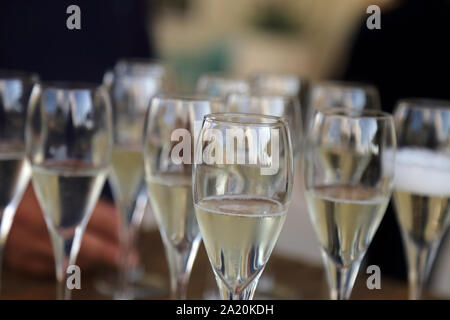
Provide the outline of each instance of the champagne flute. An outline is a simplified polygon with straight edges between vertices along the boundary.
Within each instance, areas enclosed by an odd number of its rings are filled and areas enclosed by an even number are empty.
[[[393,183],[396,140],[393,119],[389,114],[378,111],[360,110],[346,110],[340,109],[324,109],[316,112],[309,130],[304,170],[305,192],[310,217],[319,242],[326,270],[331,299],[348,299],[358,272],[360,264],[383,217],[391,195]]]
[[[418,99],[401,100],[397,106],[395,113],[395,122],[398,135],[398,148],[395,165],[394,198],[397,220],[401,229],[408,266],[408,275],[410,290],[409,295],[410,299],[420,299],[423,286],[425,285],[441,241],[450,223],[450,102]]]
[[[130,257],[129,255],[135,247],[135,236],[143,217],[148,201],[144,178],[144,166],[142,153],[144,122],[149,103],[152,97],[159,92],[164,90],[165,70],[162,65],[144,60],[133,60],[121,60],[115,67],[115,75],[110,86],[112,99],[114,126],[114,146],[112,154],[110,180],[115,201],[120,211],[121,223],[120,222],[121,265],[119,273],[119,287],[111,289],[117,299],[129,299],[146,290],[133,281],[132,273],[133,269],[129,265]],[[105,283],[100,285],[105,288]]]
[[[249,81],[245,79],[234,77],[225,76],[210,74],[206,74],[201,76],[197,83],[197,93],[225,99],[224,98],[229,94],[234,93],[249,93],[251,87]]]
[[[14,217],[17,208],[24,192],[28,185],[30,174],[30,169],[25,156],[25,128],[27,108],[32,88],[37,79],[37,75],[8,71],[2,71],[0,74],[0,179],[1,183],[0,200],[0,276],[1,279],[1,274],[3,251]]]
[[[152,99],[147,119],[144,147],[144,158],[146,178],[149,196],[158,225],[164,245],[170,271],[171,298],[176,299],[185,299],[192,266],[195,259],[201,238],[192,203],[192,140],[191,135],[195,137],[196,132],[200,125],[204,114],[208,114],[221,107],[220,103],[204,98],[187,96],[183,97],[158,95]],[[184,144],[187,149],[179,150],[180,144]],[[183,159],[176,159],[180,153]]]
[[[32,183],[44,216],[53,246],[55,261],[58,299],[70,299],[70,291],[66,287],[66,273],[68,266],[75,264],[84,231],[103,187],[109,168],[113,138],[110,100],[104,87],[92,84],[37,83],[34,88],[30,100],[26,129],[26,143],[27,157],[32,167]]]
[[[252,299],[259,279],[274,247],[282,228],[290,202],[293,180],[293,159],[289,128],[285,121],[278,117],[254,114],[232,113],[219,113],[206,116],[196,144],[193,178],[193,194],[197,218],[205,246],[222,299],[239,300]]]

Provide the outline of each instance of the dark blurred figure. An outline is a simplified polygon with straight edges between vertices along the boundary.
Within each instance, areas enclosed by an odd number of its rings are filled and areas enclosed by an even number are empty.
[[[128,57],[155,58],[155,51],[147,31],[147,24],[152,21],[148,14],[154,11],[151,7],[154,1],[134,0],[43,0],[36,1],[22,0],[0,0],[0,69],[8,69],[37,72],[44,81],[79,81],[100,83],[106,70],[113,67],[118,59]],[[29,186],[18,209],[5,250],[5,263],[17,271],[22,271],[41,276],[54,274],[53,252],[44,220],[32,188]],[[93,266],[119,266],[118,215],[108,196],[108,201],[100,200],[95,209],[85,232],[77,264],[84,270]],[[81,30],[69,30],[65,24],[70,15],[66,11],[69,5],[79,5],[81,12]]]
[[[442,0],[402,0],[397,8],[390,11],[382,12],[380,30],[369,30],[366,26],[366,14],[354,42],[349,59],[349,64],[343,76],[343,80],[367,82],[376,85],[380,92],[383,111],[393,112],[396,103],[400,98],[418,97],[444,99],[450,100],[450,47],[447,37],[450,33],[450,1]],[[383,274],[406,280],[406,265],[399,228],[395,219],[394,208],[392,202],[368,251],[368,263],[380,266]]]
[[[148,13],[153,11],[149,7],[153,1],[135,0],[43,0],[36,1],[21,0],[0,0],[0,69],[14,69],[37,72],[43,80],[87,81],[100,82],[105,71],[113,66],[118,59],[126,57],[154,57],[155,51],[149,40],[147,31]],[[69,30],[66,26],[66,21],[70,15],[65,12],[70,5],[78,5],[81,10],[81,30]]]

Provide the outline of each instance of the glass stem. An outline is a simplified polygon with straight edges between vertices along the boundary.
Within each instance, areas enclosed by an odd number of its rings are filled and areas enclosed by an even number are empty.
[[[192,267],[197,253],[200,242],[200,236],[194,242],[181,250],[177,250],[171,243],[164,241],[166,254],[168,261],[170,273],[170,277],[171,299],[178,300],[186,300],[187,289]]]
[[[132,297],[129,290],[129,263],[132,245],[131,247],[130,231],[129,228],[123,220],[120,232],[120,258],[119,281],[119,293],[115,298],[120,300],[131,299]]]
[[[131,223],[131,220],[133,216],[133,212],[131,211],[130,206],[122,203],[120,206],[120,223],[119,228],[120,254],[119,275],[118,279],[119,283],[119,289],[114,298],[120,300],[125,300],[133,298],[130,288],[129,284],[130,278],[130,260],[132,251],[134,247],[133,227]]]
[[[59,233],[52,229],[49,230],[54,252],[57,286],[56,296],[57,300],[71,300],[71,291],[67,286],[67,267],[75,264],[81,244],[82,236],[84,232],[84,226],[79,226],[75,231],[74,237],[63,238]]]
[[[425,285],[439,245],[439,241],[436,241],[430,245],[420,247],[416,245],[409,239],[405,240],[406,247],[408,266],[409,297],[410,300],[417,300],[421,298],[422,292],[424,285]]]
[[[330,290],[330,300],[348,300],[352,291],[356,277],[358,273],[362,257],[358,260],[354,262],[350,265],[346,267],[337,266],[335,262],[331,260],[325,252],[322,252],[322,255],[324,262],[326,270],[327,278]]]
[[[50,230],[50,235],[53,247],[55,264],[56,276],[57,283],[56,294],[56,300],[70,300],[70,291],[66,289],[66,272],[69,265],[70,254],[72,243],[72,238],[68,239],[65,239],[54,230]]]
[[[119,292],[115,295],[115,299],[119,299],[121,300],[134,298],[130,285],[132,270],[130,263],[132,253],[136,247],[136,235],[144,214],[148,200],[147,192],[145,187],[143,187],[137,197],[135,205],[127,205],[123,203],[120,206],[121,219],[119,228],[120,248],[119,284]]]
[[[0,229],[0,292],[1,294],[2,286],[2,280],[3,260],[3,253],[4,249],[13,221],[13,220],[17,206],[17,204],[9,204],[1,213],[0,218],[1,216]]]
[[[216,279],[219,289],[222,300],[252,300],[261,274],[262,274],[262,270],[245,288],[241,288],[240,290],[236,289],[232,289],[228,287],[225,283],[220,277],[216,275]]]

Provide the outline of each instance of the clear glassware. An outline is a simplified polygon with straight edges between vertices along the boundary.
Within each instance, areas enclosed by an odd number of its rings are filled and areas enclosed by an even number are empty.
[[[379,111],[335,109],[321,109],[315,113],[310,127],[306,144],[304,167],[305,193],[310,217],[318,239],[323,258],[330,290],[330,299],[348,299],[350,295],[362,260],[383,217],[390,198],[393,186],[396,139],[393,119],[391,115]]]
[[[294,156],[298,155],[301,149],[303,136],[302,133],[302,122],[300,108],[300,104],[297,96],[265,93],[253,93],[251,94],[229,94],[226,99],[226,111],[234,113],[246,113],[267,115],[281,117],[286,120],[289,126],[293,148]]]
[[[262,73],[256,73],[251,78],[251,88],[254,93],[290,96],[296,97],[300,115],[301,115],[301,124],[303,129],[307,128],[308,110],[308,101],[307,101],[309,89],[309,80],[295,74],[283,73],[275,73],[266,72]]]
[[[450,223],[450,102],[433,100],[417,99],[401,100],[397,105],[394,117],[398,138],[398,150],[396,155],[394,187],[394,198],[397,220],[401,229],[408,266],[408,274],[410,290],[409,295],[410,299],[420,299],[423,287],[426,283],[441,241]]]
[[[26,128],[26,146],[27,156],[32,168],[32,182],[48,228],[54,251],[57,283],[57,299],[70,299],[71,293],[66,287],[67,267],[75,264],[84,231],[103,187],[109,169],[113,140],[111,107],[107,91],[101,86],[90,84],[37,83],[34,88],[30,100]]]
[[[107,73],[105,79],[112,99],[114,131],[114,144],[109,181],[111,185],[115,201],[119,210],[121,219],[120,223],[121,265],[117,284],[107,278],[99,282],[97,286],[101,292],[112,294],[116,299],[131,299],[137,296],[157,293],[157,288],[150,288],[146,285],[142,284],[137,274],[143,274],[139,267],[134,268],[129,264],[131,252],[135,251],[136,245],[136,235],[149,202],[145,185],[143,157],[142,153],[144,124],[146,115],[151,98],[158,93],[163,92],[166,88],[166,70],[162,64],[143,59],[128,59],[117,62],[112,75]]]
[[[341,108],[361,110],[368,109],[380,110],[381,108],[379,93],[376,87],[367,84],[359,83],[335,81],[323,81],[311,84],[308,94],[306,107],[307,119],[307,127],[310,123],[310,119],[316,110],[324,108]],[[305,127],[306,131],[309,128]]]
[[[206,249],[222,298],[234,300],[252,299],[259,279],[274,247],[282,228],[290,202],[293,180],[293,154],[288,125],[284,120],[278,117],[254,114],[234,113],[219,113],[206,116],[196,144],[193,178],[193,193],[197,219]]]
[[[258,92],[265,93],[278,94],[286,96],[299,96],[300,92],[303,88],[306,82],[298,76],[294,74],[270,73],[258,73],[253,75],[250,80],[251,86],[253,91]]]
[[[155,215],[164,245],[170,271],[171,297],[175,299],[185,299],[191,271],[201,239],[192,201],[192,164],[193,142],[199,128],[204,115],[223,108],[221,103],[200,97],[159,95],[152,99],[147,119],[144,147],[144,158],[147,187],[154,215]],[[179,149],[183,144],[187,149]]]
[[[224,99],[228,94],[235,93],[250,93],[251,86],[248,80],[241,78],[218,75],[210,74],[206,74],[201,76],[197,83],[197,92],[200,94],[207,95]]]
[[[145,58],[125,58],[127,59],[122,59],[117,62],[114,68],[114,72],[115,76],[128,75],[140,76],[155,79],[154,84],[154,90],[152,91],[158,90],[163,87],[167,86],[168,76],[168,71],[167,67],[162,63],[158,61]]]
[[[15,213],[24,192],[28,186],[30,175],[30,169],[25,154],[25,127],[27,110],[32,88],[38,79],[36,75],[10,71],[0,71],[0,178],[1,184],[0,195],[0,279],[2,265],[3,249],[8,237]]]

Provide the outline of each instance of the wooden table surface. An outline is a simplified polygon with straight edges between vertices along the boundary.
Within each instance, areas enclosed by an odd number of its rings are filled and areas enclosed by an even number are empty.
[[[265,299],[269,298],[278,299],[328,299],[326,282],[322,268],[305,264],[300,261],[278,256],[273,253],[260,281],[255,298]],[[55,299],[55,280],[50,278],[34,278],[7,269],[3,271],[3,285],[1,299]],[[152,282],[161,289],[159,293],[154,294],[148,299],[168,299],[168,270],[159,233],[154,229],[141,236],[139,243],[139,252],[144,252],[143,263],[151,277]],[[197,258],[194,265],[188,292],[188,299],[200,299],[213,298],[217,292],[211,269],[203,245],[201,245]],[[366,286],[367,274],[360,272],[352,294],[352,299],[407,299],[407,284],[382,277],[380,290],[369,290]],[[73,292],[73,299],[110,299],[111,297],[100,294],[94,285],[101,275],[105,274],[108,270],[98,270],[94,272],[82,273],[82,288]],[[435,297],[425,294],[425,299],[446,297]]]

